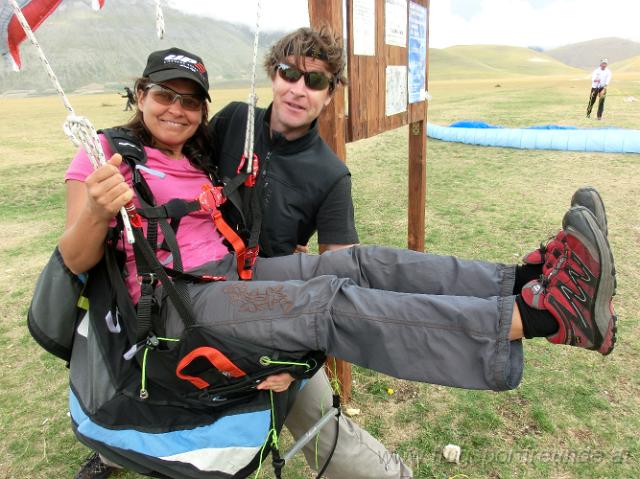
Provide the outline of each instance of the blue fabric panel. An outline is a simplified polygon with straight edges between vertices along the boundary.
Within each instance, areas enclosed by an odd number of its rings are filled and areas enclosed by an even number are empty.
[[[459,121],[451,124],[449,127],[456,128],[485,128],[483,129],[490,128],[502,128],[504,127],[489,124],[485,122],[477,121]]]
[[[531,126],[526,128],[529,129],[533,129],[552,130],[573,130],[578,129],[577,127],[573,126],[551,125],[538,125],[536,126]]]
[[[586,151],[586,146],[587,138],[589,133],[587,131],[579,130],[571,133],[574,133],[568,136],[568,144],[567,149],[571,151]]]
[[[509,128],[485,126],[474,128],[460,125],[474,124],[479,122],[457,122],[455,127],[444,127],[428,123],[427,128],[428,137],[444,141],[458,142],[475,145],[531,149],[542,149],[620,153],[640,153],[640,130],[609,128],[580,129],[573,127],[565,127],[550,125],[528,128]]]
[[[78,432],[84,436],[111,446],[133,451],[153,457],[163,457],[204,448],[253,447],[261,447],[265,441],[270,425],[270,410],[255,412],[223,417],[213,424],[188,430],[173,431],[164,433],[148,433],[131,430],[113,430],[97,425],[85,414],[73,392],[69,389],[69,407],[72,419],[77,425]]]

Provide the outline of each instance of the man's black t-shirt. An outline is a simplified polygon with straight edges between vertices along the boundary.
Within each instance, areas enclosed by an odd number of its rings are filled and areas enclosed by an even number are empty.
[[[316,230],[319,244],[350,244],[359,243],[355,228],[350,173],[346,167],[319,136],[315,122],[304,136],[291,142],[278,133],[270,134],[269,122],[271,106],[267,110],[256,108],[254,152],[259,156],[259,173],[256,187],[262,209],[262,228],[260,238],[261,254],[265,256],[279,256],[293,253],[297,244],[305,245]],[[233,178],[236,174],[243,152],[248,107],[246,103],[235,102],[230,104],[212,118],[209,128],[213,143],[213,157],[217,164],[220,178]]]

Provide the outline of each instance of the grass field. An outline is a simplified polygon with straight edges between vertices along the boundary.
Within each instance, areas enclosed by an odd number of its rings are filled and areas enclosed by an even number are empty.
[[[619,341],[613,354],[605,358],[581,349],[553,346],[542,339],[527,341],[525,378],[518,390],[502,393],[467,391],[401,381],[358,368],[354,370],[354,396],[351,406],[363,410],[355,420],[405,458],[419,478],[480,478],[625,479],[638,477],[640,469],[640,383],[639,360],[640,252],[640,155],[510,150],[428,141],[426,248],[431,252],[512,263],[557,230],[574,189],[587,183],[598,187],[607,205],[611,244],[617,261],[618,291],[615,304],[619,320]],[[0,105],[0,231],[0,340],[2,345],[0,391],[0,479],[72,478],[87,452],[71,435],[66,404],[66,370],[62,362],[46,354],[31,340],[26,327],[26,312],[35,279],[61,233],[64,213],[63,174],[75,149],[60,130],[66,112],[57,98],[3,99]],[[583,118],[589,84],[569,77],[539,78],[430,83],[429,121],[443,125],[459,120],[480,120],[507,126],[524,126],[549,123],[595,127],[597,122]],[[358,229],[363,243],[402,246],[406,244],[407,132],[404,128],[348,145],[348,162],[353,174]],[[640,129],[640,103],[623,101],[628,96],[640,97],[640,78],[619,76],[610,88],[603,125]],[[72,97],[77,113],[88,116],[98,128],[125,122],[122,99],[115,95]],[[439,452],[448,442],[462,446],[461,464],[446,464]],[[284,470],[286,479],[313,477],[300,459]],[[246,99],[246,90],[215,93],[213,111],[231,99]],[[121,473],[118,478],[135,478],[133,473]],[[263,90],[260,98],[269,99],[269,90]]]

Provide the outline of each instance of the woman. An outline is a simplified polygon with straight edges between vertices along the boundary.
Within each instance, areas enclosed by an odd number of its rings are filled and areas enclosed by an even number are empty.
[[[319,351],[400,378],[466,388],[502,390],[515,388],[521,379],[523,364],[522,337],[547,337],[551,342],[575,345],[609,354],[615,341],[615,317],[610,303],[613,292],[613,262],[604,232],[597,225],[607,223],[599,195],[580,189],[573,206],[564,217],[563,230],[545,247],[527,256],[528,264],[518,267],[376,247],[358,247],[317,256],[299,255],[276,258],[257,258],[253,282],[236,282],[235,263],[207,212],[197,211],[182,219],[176,236],[184,269],[226,276],[227,282],[190,284],[189,291],[198,323],[214,325],[219,337],[235,337],[282,351]],[[204,168],[208,90],[207,72],[199,57],[179,49],[151,53],[142,78],[136,82],[137,113],[128,126],[144,144],[148,159],[141,172],[159,205],[175,198],[194,199],[211,180]],[[93,172],[85,153],[78,153],[67,172],[67,222],[58,246],[66,264],[75,273],[87,272],[102,259],[106,235],[121,207],[135,198],[130,186],[132,173],[117,153],[106,164]],[[126,285],[135,304],[140,294],[134,255],[126,245]],[[294,379],[285,373],[268,377],[257,388],[285,391]],[[182,322],[165,324],[165,336],[178,337],[184,332]],[[160,262],[170,267],[173,258],[161,248],[157,251]],[[111,152],[104,140],[105,153]],[[172,310],[170,302],[162,307]]]

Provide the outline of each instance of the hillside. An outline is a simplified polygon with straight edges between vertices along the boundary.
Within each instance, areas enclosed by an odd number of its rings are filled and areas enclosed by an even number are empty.
[[[609,65],[613,72],[618,73],[640,73],[640,55]]]
[[[247,84],[250,76],[253,46],[253,34],[248,28],[208,18],[188,15],[164,6],[166,32],[163,40],[158,40],[155,31],[155,2],[148,0],[109,0],[101,11],[95,13],[83,2],[63,3],[35,33],[65,91],[105,89],[119,90],[128,85],[142,72],[147,55],[151,51],[174,46],[179,46],[202,56],[208,68],[211,82],[214,86],[231,82]],[[21,45],[23,70],[17,73],[0,68],[0,93],[15,90],[53,91],[35,50],[28,40]],[[259,61],[263,58],[264,50],[274,39],[274,34],[260,38],[262,47],[259,53]],[[260,64],[258,69],[259,79],[265,80]]]
[[[467,79],[478,78],[495,78],[540,75],[566,75],[575,74],[584,75],[583,71],[570,67],[543,53],[526,48],[494,45],[467,45],[450,47],[443,49],[429,49],[430,65],[429,78],[433,80]]]
[[[38,39],[66,92],[120,91],[142,72],[147,54],[154,50],[176,46],[201,54],[207,64],[212,86],[248,86],[253,46],[253,33],[246,27],[199,16],[187,15],[164,5],[166,32],[164,40],[158,40],[155,31],[155,2],[151,0],[109,0],[101,12],[94,12],[84,2],[68,0],[37,31]],[[623,61],[613,66],[617,72],[640,72],[640,43],[614,38],[609,38],[574,44],[543,52],[525,48],[493,45],[468,45],[429,50],[429,75],[432,80],[497,78],[543,75],[583,75],[597,64],[601,56],[606,54],[612,63]],[[0,68],[0,95],[54,93],[53,88],[42,67],[33,46],[27,41],[20,46],[24,70],[19,73]],[[260,64],[266,50],[282,33],[261,34],[259,57]],[[259,64],[257,74],[258,81],[264,83],[266,79]]]
[[[640,55],[640,43],[620,38],[610,37],[572,44],[545,51],[546,54],[568,65],[590,71],[595,68],[603,57],[608,58],[610,64],[631,58]]]

